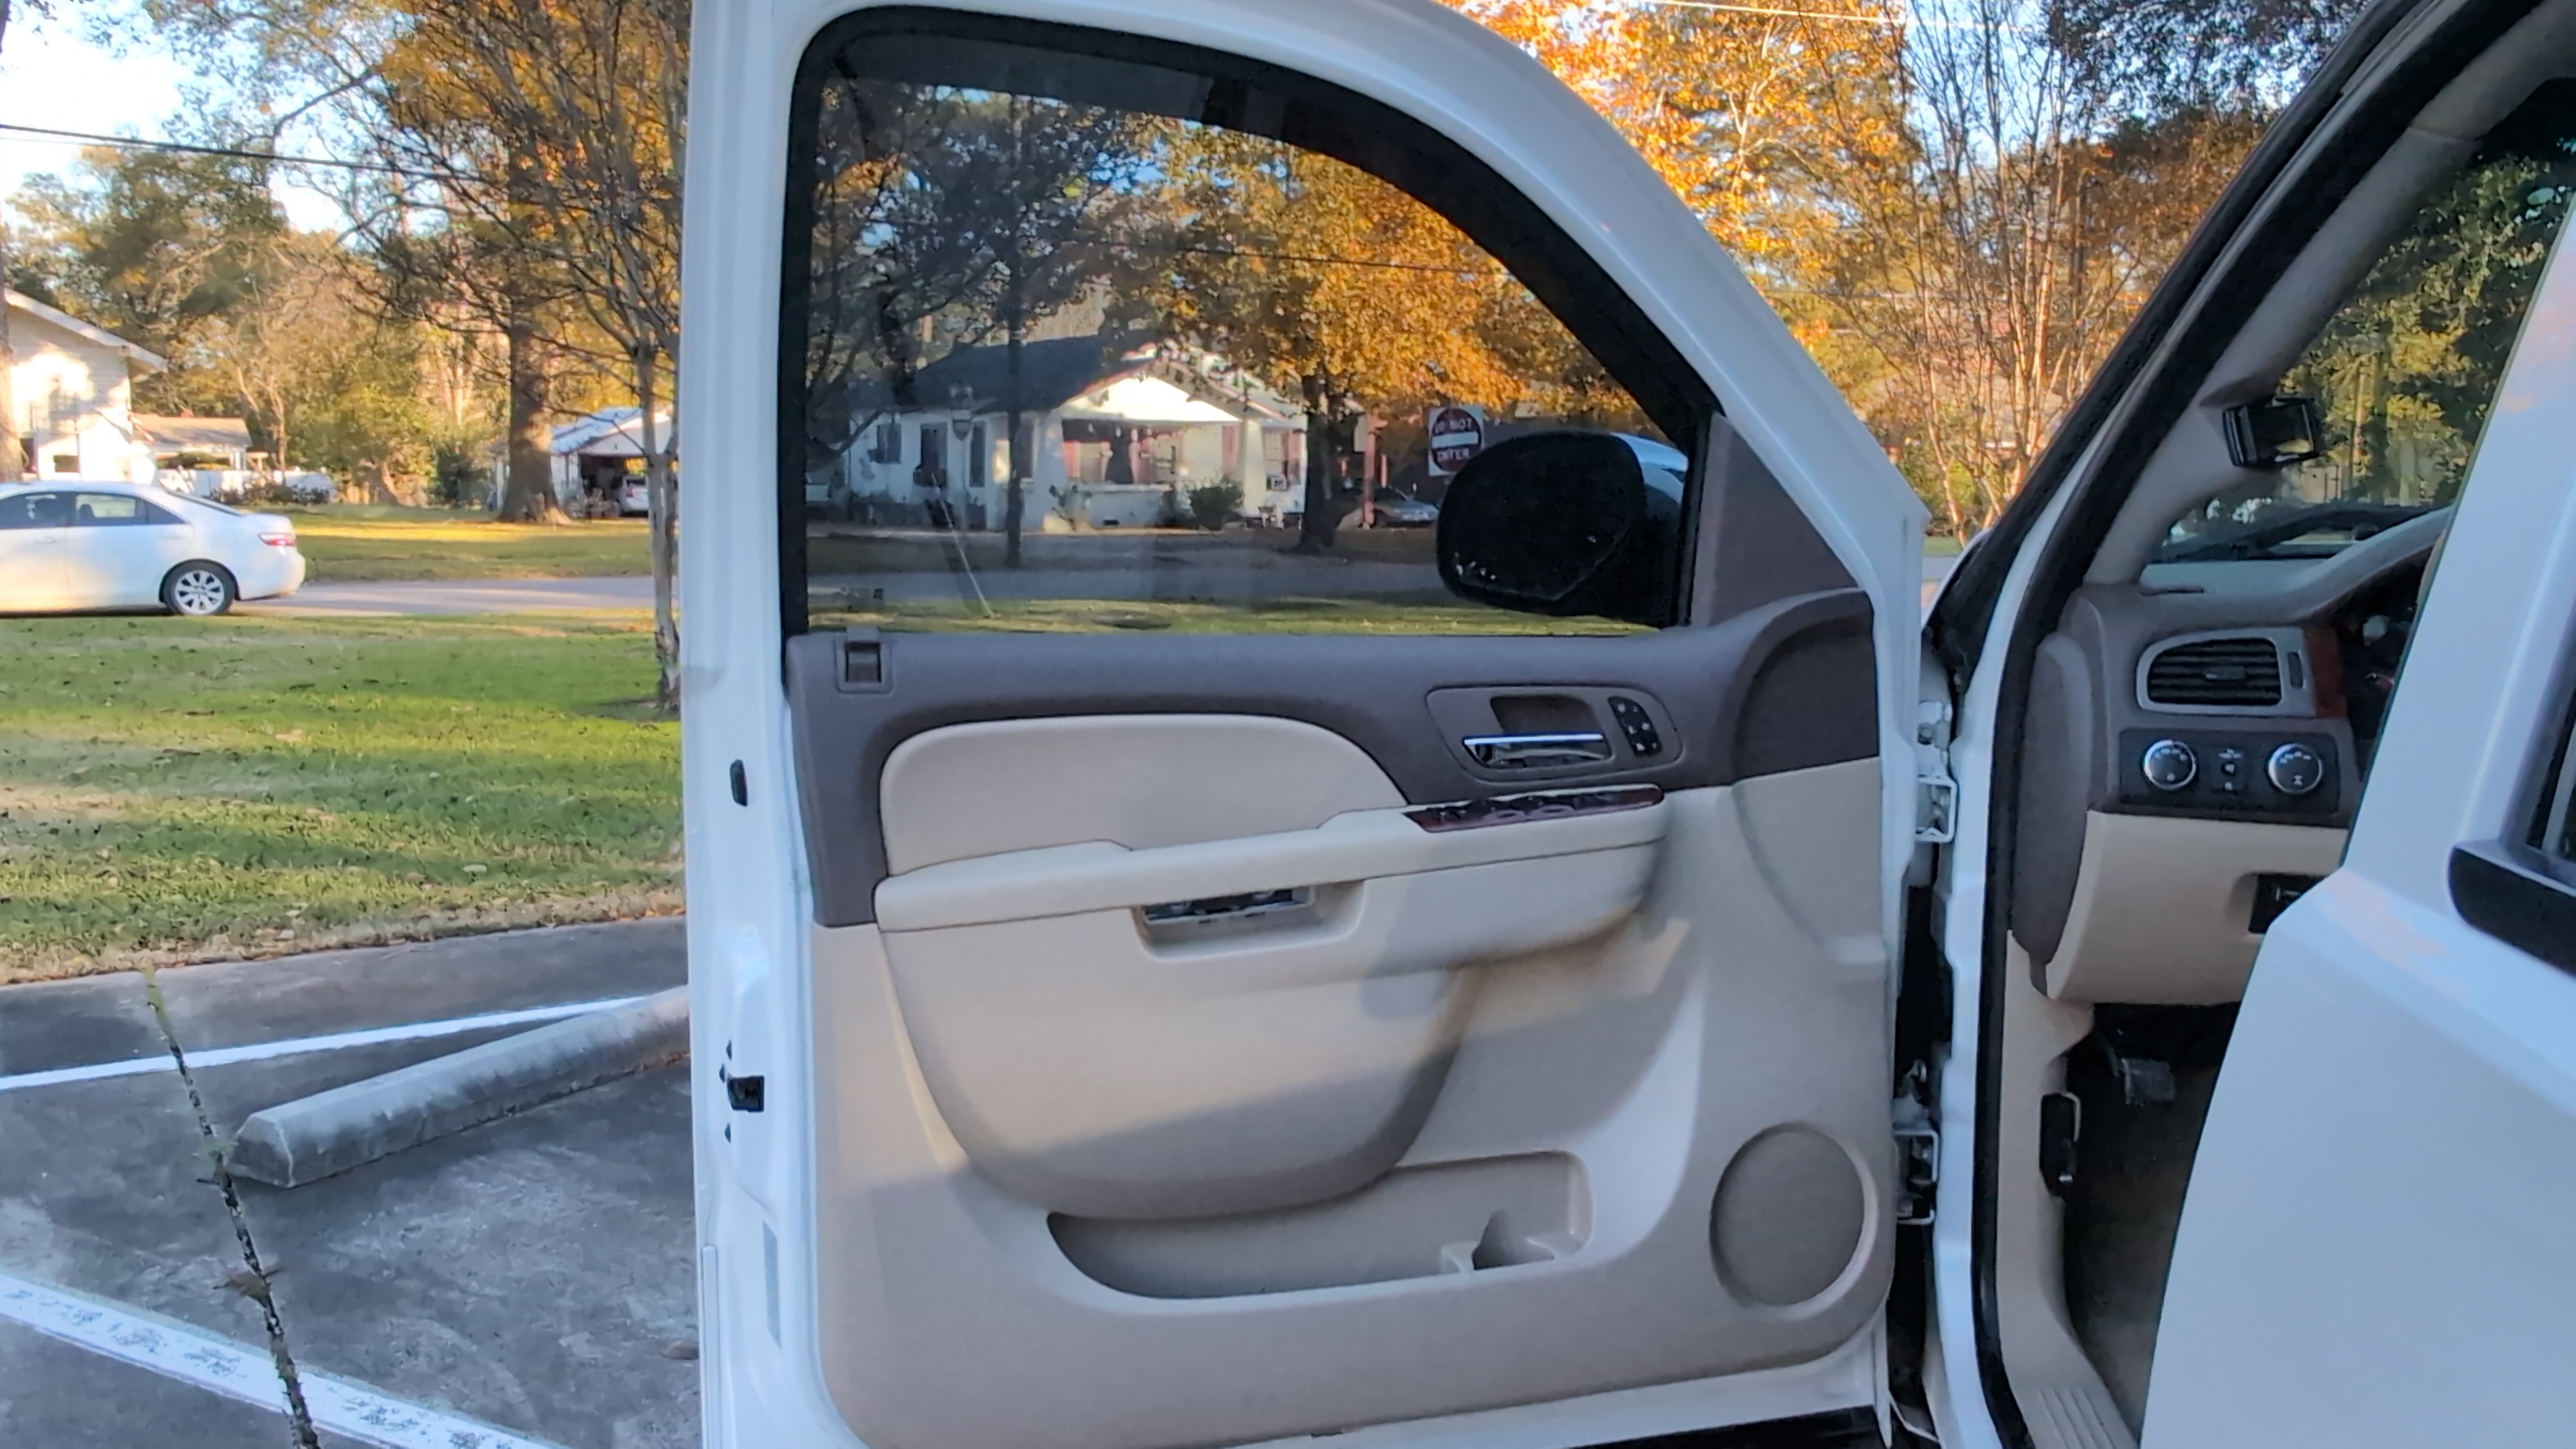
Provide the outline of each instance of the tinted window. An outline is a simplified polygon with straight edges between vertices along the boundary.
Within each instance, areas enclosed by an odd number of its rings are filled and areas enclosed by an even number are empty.
[[[1377,515],[1377,500],[1409,494],[1432,507],[1473,448],[1519,432],[1575,426],[1690,447],[1713,406],[1701,384],[1553,226],[1468,155],[1383,107],[1325,86],[1198,52],[1023,24],[985,38],[892,31],[924,22],[861,18],[820,42],[799,91],[800,191],[791,197],[788,336],[802,354],[780,496],[805,523],[787,539],[790,623],[1029,629],[1556,631],[1617,627],[1600,620],[1544,620],[1473,606],[1442,589],[1430,530]]]
[[[71,510],[68,496],[57,492],[0,494],[0,529],[56,528],[69,526]]]

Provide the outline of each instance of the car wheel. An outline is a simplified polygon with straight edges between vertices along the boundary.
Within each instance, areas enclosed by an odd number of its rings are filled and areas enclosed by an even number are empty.
[[[172,613],[192,617],[208,617],[226,613],[237,599],[237,587],[233,576],[219,564],[201,560],[180,564],[166,576],[161,589],[161,601]]]

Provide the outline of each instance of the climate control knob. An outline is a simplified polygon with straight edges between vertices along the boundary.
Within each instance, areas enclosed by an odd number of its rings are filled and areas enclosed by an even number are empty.
[[[2319,753],[2309,746],[2295,742],[2281,745],[2270,755],[2267,764],[2267,775],[2274,788],[2287,796],[2304,796],[2316,790],[2324,781],[2326,773],[2325,762]]]
[[[2198,772],[2198,758],[2189,745],[2174,739],[2161,739],[2148,746],[2142,757],[2142,771],[2149,784],[2160,791],[2172,792],[2184,789],[2196,779]]]

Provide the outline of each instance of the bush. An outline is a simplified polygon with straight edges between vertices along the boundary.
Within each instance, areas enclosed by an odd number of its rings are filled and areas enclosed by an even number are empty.
[[[1235,514],[1241,499],[1240,485],[1232,482],[1222,482],[1191,488],[1188,492],[1190,514],[1195,526],[1208,531],[1218,531]]]

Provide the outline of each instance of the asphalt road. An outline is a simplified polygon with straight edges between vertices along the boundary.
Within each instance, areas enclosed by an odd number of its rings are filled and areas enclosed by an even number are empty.
[[[1363,562],[1336,566],[1248,570],[1188,567],[1149,571],[1097,570],[980,571],[971,579],[956,572],[893,573],[815,582],[855,590],[883,590],[882,599],[899,602],[972,599],[977,586],[992,599],[1073,598],[1248,598],[1286,595],[1356,597],[1438,591],[1436,573],[1430,566]],[[291,598],[243,604],[243,612],[293,617],[366,616],[420,616],[649,609],[652,599],[650,580],[639,576],[598,578],[309,584]],[[1923,596],[1926,601],[1956,563],[1955,554],[1923,559]]]
[[[679,984],[687,974],[681,921],[658,920],[487,936],[160,972],[168,1033],[135,973],[0,989],[0,1285],[0,1444],[276,1449],[297,1442],[283,1411],[277,1353],[294,1365],[324,1446],[475,1443],[491,1449],[690,1449],[699,1442],[688,1074],[679,1066],[624,1079],[290,1191],[240,1182],[238,1219],[211,1178],[206,1134],[229,1135],[250,1112],[525,1028],[474,1020],[627,997]],[[245,1234],[264,1269],[282,1345],[272,1340],[247,1265]],[[173,1065],[173,1043],[192,1063],[184,1081]]]

